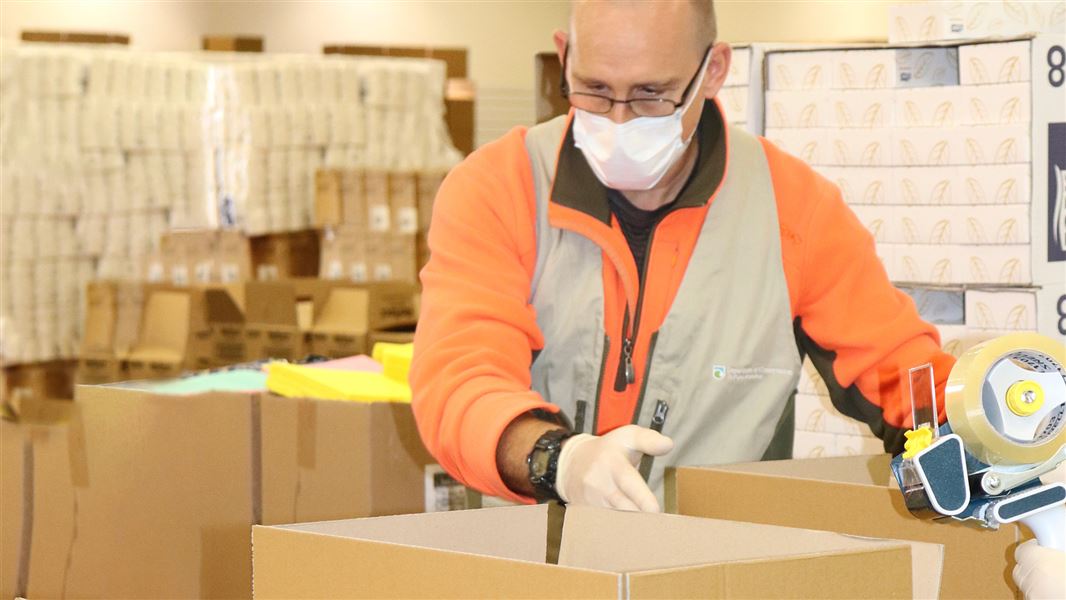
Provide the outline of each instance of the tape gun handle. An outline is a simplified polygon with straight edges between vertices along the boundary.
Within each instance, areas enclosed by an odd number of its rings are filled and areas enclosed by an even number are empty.
[[[1037,539],[1037,543],[1041,546],[1066,552],[1066,506],[1060,504],[1022,518],[1021,522],[1029,528]]]

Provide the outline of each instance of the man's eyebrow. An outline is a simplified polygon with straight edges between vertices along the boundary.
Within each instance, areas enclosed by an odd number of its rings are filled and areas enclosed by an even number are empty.
[[[664,80],[641,82],[631,85],[630,88],[641,88],[645,87],[652,88],[667,89],[680,86],[681,82],[677,77]],[[612,87],[605,82],[596,78],[586,77],[574,71],[571,71],[572,77],[576,80],[587,86],[601,85],[605,87]]]

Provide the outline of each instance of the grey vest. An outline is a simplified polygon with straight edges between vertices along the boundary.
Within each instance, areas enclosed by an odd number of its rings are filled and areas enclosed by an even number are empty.
[[[662,501],[664,468],[679,465],[709,465],[791,457],[793,397],[801,366],[793,330],[788,291],[783,269],[776,202],[767,161],[759,140],[739,128],[729,127],[728,166],[724,182],[709,209],[682,282],[664,323],[653,335],[643,388],[633,423],[649,427],[657,404],[664,401],[669,407],[663,433],[675,440],[675,450],[655,461],[648,482]],[[537,260],[530,296],[546,343],[531,366],[532,388],[573,419],[580,401],[593,413],[585,419],[584,431],[594,432],[601,382],[613,382],[613,365],[605,365],[608,344],[622,342],[605,338],[602,249],[583,235],[549,225],[548,210],[558,148],[567,128],[565,115],[528,130],[525,144],[532,164],[537,214]]]

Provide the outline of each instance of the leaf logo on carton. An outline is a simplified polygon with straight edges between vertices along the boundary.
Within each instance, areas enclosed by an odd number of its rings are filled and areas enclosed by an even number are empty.
[[[987,71],[987,69],[982,61],[976,57],[970,57],[970,70],[973,83],[982,84],[989,82]]]
[[[920,270],[916,262],[911,256],[905,256],[903,259],[904,280],[909,281],[921,281]]]
[[[774,102],[773,105],[772,113],[774,121],[770,126],[775,127],[788,127],[792,125],[789,122],[788,115],[785,109],[780,102]]]
[[[819,125],[818,108],[816,103],[810,103],[800,112],[800,125],[804,127],[816,127]]]
[[[1011,243],[1017,243],[1019,240],[1018,230],[1019,230],[1017,219],[1011,218],[1002,222],[997,231],[996,242],[1004,244]]]
[[[948,204],[950,201],[951,184],[950,180],[940,180],[934,187],[931,196],[931,203],[937,205]]]
[[[910,100],[904,101],[904,115],[905,123],[910,126],[920,126],[923,122],[921,112],[915,102]]]
[[[932,281],[936,283],[950,283],[952,280],[952,265],[951,260],[947,258],[942,258],[934,264],[932,272]]]
[[[974,97],[970,100],[971,119],[976,123],[988,123],[988,112],[983,102],[980,98]]]
[[[937,222],[932,229],[930,237],[930,243],[935,244],[949,244],[951,241],[951,225],[950,220],[944,219]]]
[[[881,146],[879,142],[872,142],[866,146],[860,159],[860,164],[867,166],[875,166],[881,164],[880,155]]]
[[[825,411],[820,409],[812,412],[808,417],[806,421],[805,428],[806,431],[824,431],[824,421]]]
[[[1056,26],[1060,28],[1064,25],[1066,25],[1066,4],[1062,3],[1056,3],[1053,8],[1047,19],[1048,26],[1048,30]]]
[[[1022,25],[1028,25],[1028,17],[1024,6],[1014,0],[1003,0],[1003,5],[1004,13],[1008,15],[1013,20]]]
[[[855,86],[857,78],[850,64],[841,62],[838,69],[841,80],[846,88],[856,87]]]
[[[1000,271],[999,283],[1007,283],[1012,284],[1017,283],[1021,283],[1022,268],[1019,259],[1015,258],[1009,260],[1004,263]]]
[[[903,196],[904,204],[912,205],[920,203],[920,195],[917,189],[917,187],[912,180],[905,178],[901,181],[901,187]]]
[[[883,219],[875,219],[867,224],[867,228],[876,241],[884,242],[882,231],[884,222]]]
[[[910,166],[918,164],[918,152],[915,148],[915,144],[911,144],[909,140],[902,140],[900,143],[900,150],[902,150],[903,156],[903,165]]]
[[[808,455],[808,458],[822,458],[825,454],[825,446],[817,446],[812,448]]]
[[[872,128],[876,127],[882,123],[882,118],[883,112],[881,103],[876,103],[868,107],[863,116],[863,126]]]
[[[852,127],[852,120],[846,105],[842,102],[837,102],[835,105],[835,109],[837,125],[841,127]]]
[[[852,192],[849,182],[843,178],[838,178],[834,182],[841,191],[842,196],[847,204],[852,204],[856,202]]]
[[[944,126],[950,123],[953,119],[954,104],[950,101],[945,101],[940,104],[934,112],[933,119],[933,125],[938,126]]]
[[[1018,330],[1025,330],[1030,328],[1029,321],[1028,310],[1025,305],[1021,304],[1014,306],[1008,313],[1005,324],[1005,329]]]
[[[928,16],[922,23],[920,27],[920,39],[925,40],[934,39],[934,33],[936,29],[936,20],[935,16]]]
[[[989,307],[984,302],[976,302],[975,306],[977,314],[976,318],[978,328],[991,329],[995,329],[996,327],[995,320]]]
[[[917,243],[920,236],[916,225],[910,217],[903,217],[902,222],[904,233],[904,238],[907,243]]]
[[[987,239],[983,227],[978,220],[972,217],[968,217],[966,220],[967,226],[967,232],[971,243],[975,243],[982,244],[987,243]]]
[[[803,84],[804,89],[810,89],[818,87],[821,77],[821,66],[815,65],[808,70],[805,76]]]
[[[1004,163],[1017,162],[1017,145],[1015,139],[1011,138],[1000,143],[994,157],[994,161],[998,163]]]
[[[999,120],[1003,123],[1013,123],[1021,120],[1021,101],[1019,97],[1014,97],[1006,102],[1001,108]]]
[[[881,204],[883,201],[883,182],[879,181],[873,181],[866,188],[864,196],[864,203],[869,204]]]
[[[816,162],[817,149],[818,145],[817,141],[810,141],[805,145],[801,151],[800,156],[805,162],[812,163]]]
[[[970,257],[970,270],[973,281],[983,283],[988,282],[989,278],[987,269],[983,261],[980,257]]]
[[[837,164],[850,164],[850,161],[848,160],[849,154],[847,146],[843,141],[838,139],[834,141],[834,159]]]
[[[935,144],[931,150],[929,156],[929,165],[944,165],[950,163],[950,154],[947,140],[942,140]]]
[[[943,351],[957,358],[961,356],[963,350],[961,344],[959,340],[956,339],[945,342],[942,347]]]
[[[995,203],[1006,204],[1010,204],[1016,202],[1016,180],[1012,178],[1003,181],[998,188],[995,198]]]
[[[866,80],[866,87],[875,88],[885,87],[887,82],[885,74],[886,72],[885,65],[879,64],[874,66],[868,74]]]
[[[776,69],[778,77],[783,84],[783,89],[793,89],[793,84],[791,74],[789,70],[785,64],[778,64]]]
[[[1003,63],[999,72],[998,81],[1001,82],[1010,82],[1019,81],[1021,78],[1020,62],[1018,57],[1012,57]]]
[[[933,59],[931,52],[922,52],[916,62],[915,72],[915,76],[920,79],[924,78]]]
[[[979,144],[971,138],[967,138],[965,145],[967,158],[968,162],[975,164],[983,164],[984,162],[983,152]]]
[[[974,177],[966,177],[966,183],[969,200],[974,204],[984,204],[985,202],[984,194],[980,184]]]
[[[972,31],[979,27],[983,21],[987,7],[985,3],[976,3],[967,15],[966,24],[967,30]]]

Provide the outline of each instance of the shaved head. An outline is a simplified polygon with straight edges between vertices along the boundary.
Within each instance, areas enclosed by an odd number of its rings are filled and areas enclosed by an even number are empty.
[[[570,31],[572,37],[576,22],[585,18],[589,12],[596,13],[603,9],[611,10],[628,9],[632,16],[639,19],[639,14],[648,12],[671,13],[682,18],[687,24],[687,32],[700,52],[716,41],[717,35],[716,17],[713,0],[572,0]]]

